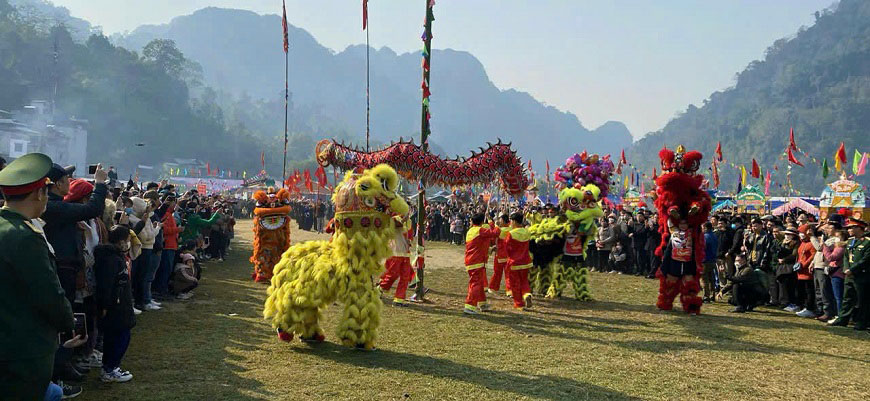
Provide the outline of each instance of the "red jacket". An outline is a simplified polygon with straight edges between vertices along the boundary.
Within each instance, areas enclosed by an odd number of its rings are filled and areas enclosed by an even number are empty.
[[[180,231],[175,220],[171,209],[167,209],[162,219],[163,227],[164,245],[164,249],[171,250],[178,250],[178,236]]]
[[[507,263],[508,259],[507,246],[508,248],[507,237],[509,230],[507,229],[500,230],[501,231],[496,244],[496,262],[501,263]]]
[[[472,270],[484,267],[487,260],[489,247],[492,241],[498,238],[501,230],[497,227],[489,228],[489,225],[480,226],[476,225],[471,227],[468,231],[466,237],[466,245],[465,260],[466,270]]]
[[[512,228],[506,237],[508,258],[508,265],[511,270],[521,270],[530,268],[532,265],[532,259],[529,250],[529,246],[530,232],[524,227]]]
[[[801,242],[801,243],[798,249],[798,262],[801,266],[797,273],[798,279],[801,280],[809,280],[813,279],[812,266],[813,260],[816,253],[817,252],[811,242],[809,240]]]

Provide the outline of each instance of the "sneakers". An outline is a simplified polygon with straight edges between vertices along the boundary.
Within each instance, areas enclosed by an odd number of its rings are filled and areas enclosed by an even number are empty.
[[[162,307],[162,303],[154,300],[152,298],[152,302],[151,300],[150,304],[153,304],[159,307]]]
[[[816,316],[815,312],[812,311],[805,308],[799,312],[795,313],[800,317],[809,318],[815,318]]]
[[[82,393],[82,386],[75,386],[66,384],[62,381],[58,381],[57,384],[62,390],[62,395],[61,399],[71,399],[76,397]]]
[[[796,305],[792,304],[790,304],[783,308],[784,311],[795,313],[799,311],[800,311],[801,308]]]
[[[142,313],[142,310],[138,309],[135,307],[133,307],[133,309],[134,315],[138,315]]]
[[[490,304],[486,303],[481,303],[479,306],[480,311],[482,311],[484,312],[492,310],[492,306]]]
[[[525,304],[525,308],[531,308],[532,304],[532,294],[526,294],[523,296],[523,300]]]
[[[827,321],[826,323],[830,325],[836,322],[837,321],[837,317],[835,315],[835,317]]]
[[[101,381],[108,383],[110,382],[121,383],[130,381],[133,377],[132,373],[125,371],[123,371],[119,368],[115,368],[113,371],[109,372],[104,371],[100,377]]]
[[[469,305],[468,305],[464,307],[463,312],[464,314],[475,315],[479,313],[477,310],[477,308]]]
[[[152,303],[150,303],[146,305],[145,304],[144,309],[148,311],[152,311],[161,310],[162,308]]]
[[[185,300],[189,299],[193,296],[193,292],[186,292],[188,293],[184,293],[178,294],[176,298],[180,300]]]

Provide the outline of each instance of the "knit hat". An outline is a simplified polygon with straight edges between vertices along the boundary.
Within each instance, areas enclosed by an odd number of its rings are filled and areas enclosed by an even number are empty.
[[[66,202],[77,202],[84,198],[92,193],[94,189],[94,185],[90,184],[90,183],[83,179],[75,179],[70,181],[69,192],[65,195],[63,200]]]
[[[195,257],[193,255],[186,253],[182,253],[181,256],[182,262],[193,261],[195,261]]]

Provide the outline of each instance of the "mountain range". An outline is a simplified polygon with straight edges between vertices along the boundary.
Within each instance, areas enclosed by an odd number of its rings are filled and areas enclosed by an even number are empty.
[[[720,164],[722,188],[733,191],[737,188],[739,166],[750,169],[754,158],[764,172],[772,172],[772,194],[788,194],[789,171],[793,192],[818,196],[825,182],[833,181],[839,174],[823,177],[821,165],[826,158],[833,171],[833,154],[842,141],[847,150],[847,169],[850,175],[854,149],[863,152],[870,151],[870,8],[870,0],[842,0],[836,4],[815,14],[816,22],[810,27],[802,27],[793,37],[777,40],[766,51],[762,60],[753,61],[738,75],[734,87],[712,93],[701,107],[691,105],[662,129],[637,141],[628,153],[628,158],[637,169],[651,177],[653,168],[658,166],[657,150],[665,146],[673,148],[679,144],[703,152],[705,172],[713,157],[717,144],[721,143],[725,162]],[[798,151],[792,152],[805,167],[794,165],[789,169],[785,153],[791,128],[794,128]],[[857,179],[867,185],[867,175]]]
[[[482,63],[468,52],[446,49],[433,51],[431,77],[432,143],[449,155],[467,155],[469,151],[499,138],[512,142],[521,156],[542,167],[546,158],[555,162],[584,148],[603,154],[615,154],[632,143],[631,134],[621,122],[611,121],[592,131],[584,127],[576,115],[546,105],[523,91],[497,88],[490,80]],[[281,50],[280,17],[233,9],[205,8],[188,15],[177,17],[167,24],[142,26],[125,35],[114,35],[111,40],[119,46],[138,51],[153,39],[172,39],[187,58],[202,64],[204,83],[237,97],[274,101],[283,98],[284,56]],[[293,108],[306,108],[310,115],[326,116],[337,123],[334,128],[363,143],[366,122],[365,75],[365,45],[356,45],[337,52],[323,46],[304,29],[290,26],[289,83]],[[371,137],[374,142],[384,143],[400,138],[419,137],[420,105],[421,57],[419,53],[398,54],[388,47],[370,51],[371,91]],[[280,110],[275,110],[266,116],[267,132],[282,132],[283,116]],[[310,119],[305,114],[297,118]]]

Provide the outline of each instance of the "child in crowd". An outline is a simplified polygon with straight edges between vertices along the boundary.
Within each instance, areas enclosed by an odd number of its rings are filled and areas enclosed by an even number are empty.
[[[627,255],[621,242],[615,243],[609,256],[609,263],[610,273],[614,273],[623,274],[627,267]]]
[[[119,368],[130,342],[131,330],[136,324],[133,308],[133,299],[130,279],[131,263],[130,251],[131,247],[130,238],[131,232],[129,228],[122,226],[115,226],[108,233],[108,244],[95,246],[96,300],[100,318],[100,330],[103,334],[103,371],[101,377],[102,382],[127,382],[133,378],[132,374]]]
[[[170,283],[171,291],[177,295],[177,299],[184,300],[188,299],[193,296],[192,290],[198,286],[198,280],[196,276],[195,257],[190,253],[182,253],[180,256],[180,262],[176,264]]]

